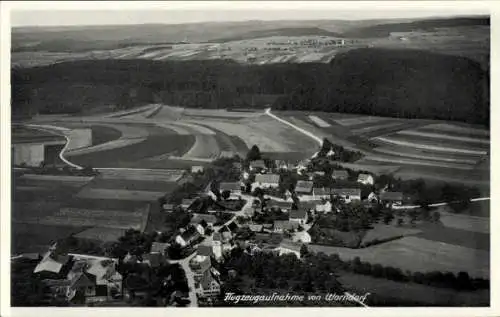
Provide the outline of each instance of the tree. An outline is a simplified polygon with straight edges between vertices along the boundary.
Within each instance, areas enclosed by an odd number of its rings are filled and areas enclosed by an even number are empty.
[[[231,192],[229,190],[226,190],[222,191],[221,195],[224,200],[225,200],[229,199]]]
[[[309,253],[307,246],[304,244],[303,244],[300,249],[300,254],[301,258],[306,257],[310,254]]]
[[[260,150],[257,145],[253,145],[247,154],[247,157],[246,157],[248,161],[260,160],[262,157],[260,151]]]
[[[387,209],[384,211],[384,215],[383,220],[384,224],[389,224],[394,218],[394,217],[393,213],[391,209]]]
[[[440,217],[441,217],[440,213],[436,211],[436,213],[435,211],[432,215],[432,222],[436,223],[440,221]]]
[[[403,222],[403,219],[402,218],[398,218],[397,220],[397,224],[398,226],[402,226]]]

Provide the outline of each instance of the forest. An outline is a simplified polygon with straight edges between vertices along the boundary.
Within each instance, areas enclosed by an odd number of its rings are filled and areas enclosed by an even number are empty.
[[[423,118],[459,121],[489,126],[489,74],[481,69],[478,63],[466,58],[446,55],[417,50],[400,50],[365,48],[338,54],[329,64],[313,63],[294,64],[290,63],[259,65],[242,65],[228,60],[194,61],[102,60],[76,61],[25,69],[13,69],[11,77],[12,87],[12,115],[44,113],[82,113],[109,106],[120,109],[156,102],[198,108],[264,108],[270,105],[277,110],[307,110],[361,114],[407,118]]]

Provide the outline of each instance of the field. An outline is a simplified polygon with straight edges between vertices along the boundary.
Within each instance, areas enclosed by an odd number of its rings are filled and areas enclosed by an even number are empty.
[[[392,301],[395,303],[409,301],[420,305],[437,306],[489,306],[489,290],[476,291],[472,292],[461,292],[449,289],[445,289],[412,283],[406,283],[391,281],[386,279],[350,273],[342,273],[339,277],[339,281],[348,289],[358,294],[372,293],[372,297],[381,298],[385,301],[389,302],[388,307]],[[377,306],[381,304],[371,303],[369,295],[367,304]]]
[[[369,262],[373,264],[377,263],[386,266],[392,266],[405,270],[427,272],[435,270],[455,272],[466,271],[473,277],[489,278],[489,252],[426,239],[415,237],[406,237],[401,239],[384,243],[361,249],[353,249],[337,247],[310,245],[308,247],[311,251],[332,254],[337,253],[344,260],[349,260],[359,256],[362,261]]]
[[[397,227],[390,225],[375,223],[372,229],[368,230],[364,236],[361,242],[361,247],[372,242],[376,240],[380,242],[398,238],[404,236],[415,235],[421,232],[420,230],[413,228],[409,228]]]

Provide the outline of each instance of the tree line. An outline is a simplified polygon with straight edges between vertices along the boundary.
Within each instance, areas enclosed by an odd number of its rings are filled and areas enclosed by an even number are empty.
[[[228,61],[159,61],[137,60],[99,60],[66,62],[48,66],[12,70],[12,103],[13,113],[54,112],[74,112],[82,109],[114,104],[123,107],[151,102],[161,102],[189,107],[217,108],[240,107],[267,107],[270,103],[275,109],[339,112],[408,118],[425,118],[461,121],[489,125],[489,74],[481,69],[479,64],[469,59],[416,50],[396,50],[372,48],[363,48],[339,54],[329,64],[317,63],[289,63],[258,65],[244,65]],[[78,88],[77,100],[73,98]],[[67,97],[61,96],[61,91],[66,93]]]

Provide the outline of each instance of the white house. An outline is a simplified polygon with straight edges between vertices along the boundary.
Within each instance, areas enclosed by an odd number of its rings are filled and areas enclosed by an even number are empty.
[[[368,174],[360,173],[358,176],[357,182],[361,183],[365,185],[373,185],[374,183],[374,179],[372,175]]]
[[[255,183],[259,184],[259,187],[264,188],[275,188],[279,187],[280,175],[276,174],[257,174],[255,177]]]
[[[202,173],[204,171],[204,167],[202,166],[192,166],[191,169],[191,173],[195,174],[200,173]]]
[[[315,207],[315,210],[318,212],[328,213],[332,211],[332,205],[330,201],[328,199],[326,202],[317,204]]]
[[[361,190],[358,188],[335,188],[332,190],[334,195],[341,197],[346,203],[349,203],[353,201],[360,201],[361,199]]]
[[[299,180],[296,185],[295,188],[295,192],[301,201],[302,200],[309,200],[314,199],[313,194],[312,196],[313,182],[311,181],[305,181]]]
[[[292,238],[293,242],[299,243],[303,243],[307,244],[312,242],[312,240],[310,234],[306,231],[305,230],[301,231],[295,232]]]
[[[280,244],[278,248],[277,249],[279,252],[279,256],[281,256],[285,254],[292,254],[296,255],[296,257],[300,259],[301,258],[300,251],[302,245],[299,243],[286,239],[284,239]]]

